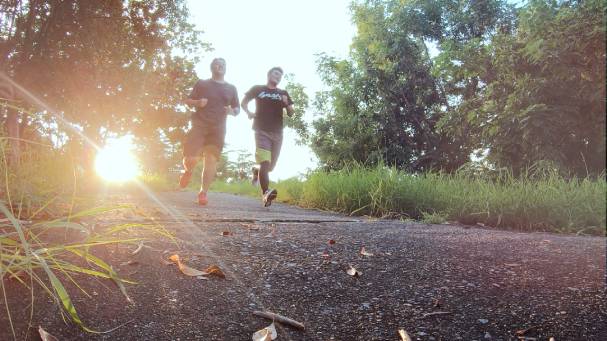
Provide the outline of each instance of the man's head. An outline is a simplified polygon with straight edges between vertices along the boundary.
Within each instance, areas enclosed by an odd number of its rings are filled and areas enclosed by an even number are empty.
[[[280,82],[282,78],[283,74],[283,72],[282,68],[278,67],[274,67],[269,70],[267,74],[268,82],[270,85],[277,86]]]
[[[226,69],[226,63],[224,59],[222,58],[214,58],[210,65],[211,72],[213,76],[218,76],[222,77],[225,75]]]

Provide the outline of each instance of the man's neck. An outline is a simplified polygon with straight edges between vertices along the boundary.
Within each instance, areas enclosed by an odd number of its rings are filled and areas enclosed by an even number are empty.
[[[267,88],[271,89],[275,89],[277,88],[277,84],[270,82],[269,82],[266,84]]]
[[[211,79],[214,81],[218,82],[223,83],[225,82],[224,77],[223,75],[212,75]]]

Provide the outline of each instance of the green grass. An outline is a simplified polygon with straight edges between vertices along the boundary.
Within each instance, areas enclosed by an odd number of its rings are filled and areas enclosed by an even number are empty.
[[[127,223],[100,229],[88,221],[107,214],[131,216],[143,214],[139,210],[128,206],[113,206],[89,209],[83,209],[93,204],[92,198],[79,197],[89,191],[95,193],[96,183],[84,175],[83,171],[69,154],[40,144],[29,144],[25,148],[19,165],[9,165],[6,156],[6,139],[0,136],[0,298],[3,302],[2,307],[6,312],[14,339],[18,339],[18,331],[12,318],[7,295],[22,294],[22,306],[26,306],[30,298],[30,320],[33,316],[35,286],[42,288],[60,308],[61,316],[72,321],[86,331],[98,333],[88,327],[79,317],[70,294],[63,283],[71,283],[87,297],[93,299],[76,279],[84,275],[84,280],[95,278],[115,283],[118,290],[130,301],[125,284],[134,284],[114,271],[111,265],[93,254],[98,248],[119,244],[136,244],[144,241],[147,237],[133,236],[134,230],[145,230],[155,237],[175,239],[163,226],[153,223]],[[158,176],[148,176],[141,180],[154,189],[164,188],[166,180]],[[23,292],[6,292],[5,283],[8,279],[17,281],[25,287]],[[20,321],[19,326],[29,326],[31,321]]]
[[[473,175],[463,172],[452,174],[431,173],[418,175],[410,174],[387,167],[366,168],[354,166],[344,170],[332,172],[317,172],[310,174],[305,181],[291,179],[274,184],[279,193],[279,200],[307,207],[334,211],[352,215],[368,215],[372,216],[414,219],[435,223],[447,221],[455,221],[466,224],[480,223],[488,226],[525,231],[547,231],[569,233],[581,232],[604,235],[606,220],[605,216],[607,187],[606,179],[567,179],[554,172],[547,172],[516,177],[506,172],[489,177],[485,175]],[[215,188],[220,191],[244,194],[249,194],[245,184],[218,184]]]

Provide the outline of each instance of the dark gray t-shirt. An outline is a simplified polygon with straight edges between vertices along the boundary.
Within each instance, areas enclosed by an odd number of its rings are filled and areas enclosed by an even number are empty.
[[[236,87],[226,82],[218,82],[211,79],[206,80],[199,80],[195,85],[189,97],[191,99],[198,100],[204,98],[208,100],[207,105],[203,108],[196,107],[196,112],[192,114],[192,124],[198,124],[214,126],[225,128],[226,120],[226,112],[225,107],[228,106],[235,108],[239,107],[239,102]]]
[[[256,116],[253,123],[253,129],[269,132],[283,132],[283,109],[285,105],[282,101],[282,97],[283,95],[287,96],[288,103],[292,106],[293,102],[287,91],[277,88],[271,89],[264,85],[258,85],[253,87],[245,93],[245,101],[255,99],[256,105]]]

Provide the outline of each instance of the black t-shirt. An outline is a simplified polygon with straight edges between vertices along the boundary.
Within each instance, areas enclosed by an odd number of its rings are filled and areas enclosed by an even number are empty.
[[[225,127],[226,119],[226,112],[225,107],[229,105],[233,108],[239,107],[238,95],[235,86],[225,82],[218,82],[211,79],[199,80],[195,85],[189,97],[191,99],[198,100],[204,98],[208,100],[207,105],[203,108],[197,107],[195,112],[192,116],[192,124],[196,124],[211,125],[221,127]]]
[[[263,85],[258,85],[252,87],[245,95],[245,100],[255,99],[256,107],[256,116],[253,123],[253,129],[271,132],[281,132],[283,129],[283,109],[285,106],[282,100],[282,94],[287,96],[289,105],[293,104],[292,100],[287,91],[277,88],[271,89]]]

